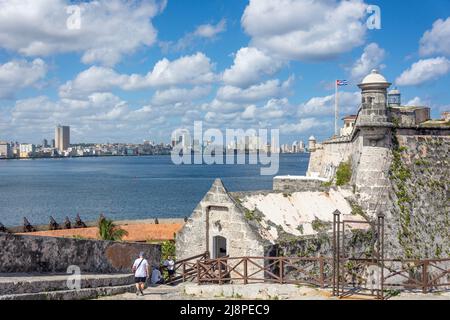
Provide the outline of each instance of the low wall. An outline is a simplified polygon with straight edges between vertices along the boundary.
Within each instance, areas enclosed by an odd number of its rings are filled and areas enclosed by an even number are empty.
[[[322,192],[328,191],[329,188],[323,185],[328,181],[322,178],[316,178],[287,176],[283,177],[281,176],[273,178],[273,190],[281,192],[303,192],[324,191]]]
[[[70,265],[79,266],[82,272],[95,273],[130,273],[132,263],[138,256],[141,251],[145,252],[146,256],[150,264],[159,264],[161,257],[161,245],[134,243],[127,243],[106,241],[86,240],[17,235],[0,233],[0,273],[65,273]]]

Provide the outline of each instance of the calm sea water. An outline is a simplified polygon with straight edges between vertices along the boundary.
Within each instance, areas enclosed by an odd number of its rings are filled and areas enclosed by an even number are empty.
[[[34,224],[48,224],[50,214],[61,223],[67,215],[73,219],[78,212],[85,221],[95,221],[102,212],[108,217],[116,220],[179,217],[189,216],[198,203],[209,189],[215,178],[222,178],[228,191],[271,190],[273,176],[260,176],[260,166],[252,165],[173,165],[169,156],[152,156],[150,157],[123,157],[23,160],[0,161],[0,222],[7,226],[21,225],[24,215]],[[279,175],[305,175],[310,155],[297,154],[295,155],[281,155]]]

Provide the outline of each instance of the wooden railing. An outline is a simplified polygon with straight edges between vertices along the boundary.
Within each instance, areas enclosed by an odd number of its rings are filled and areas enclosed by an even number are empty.
[[[299,258],[277,257],[244,257],[232,258],[226,257],[217,259],[208,259],[197,262],[197,282],[200,284],[220,284],[240,282],[244,284],[265,282],[283,284],[308,284],[323,287],[331,284],[331,280],[332,274],[331,269],[332,259],[322,257],[316,258]]]
[[[295,257],[227,257],[216,259],[209,259],[208,254],[204,253],[187,259],[177,261],[175,265],[175,275],[170,283],[184,282],[188,281],[200,284],[217,284],[221,285],[232,283],[250,284],[255,283],[268,283],[306,285],[312,285],[324,288],[333,286],[333,259],[326,257],[307,258]],[[362,292],[366,290],[376,290],[381,291],[381,296],[387,290],[421,290],[424,294],[441,289],[450,290],[450,259],[412,260],[404,260],[386,259],[382,262],[372,259],[350,259],[344,258],[340,260],[341,270],[338,277],[342,295],[352,292]],[[384,272],[379,274],[376,282],[370,282],[377,277],[372,274],[369,278],[368,268],[370,267],[381,270],[383,264]]]
[[[195,281],[197,274],[197,262],[202,261],[208,258],[208,254],[206,251],[205,253],[188,258],[181,260],[175,262],[174,269],[174,276],[170,280],[165,283],[167,284],[174,284],[180,282]]]
[[[448,259],[413,260],[385,260],[385,269],[387,273],[384,278],[384,286],[388,288],[404,288],[412,290],[422,290],[423,293],[428,293],[434,290],[438,290],[444,287],[450,288],[450,258]]]

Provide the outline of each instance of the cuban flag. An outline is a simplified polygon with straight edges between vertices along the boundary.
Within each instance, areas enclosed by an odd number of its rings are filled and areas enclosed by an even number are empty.
[[[336,80],[336,85],[339,86],[345,86],[349,85],[348,81],[346,80]]]

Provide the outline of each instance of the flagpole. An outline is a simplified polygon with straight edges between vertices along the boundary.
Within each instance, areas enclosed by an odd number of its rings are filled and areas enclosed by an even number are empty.
[[[336,80],[335,85],[335,135],[338,136],[339,136],[338,127],[338,119],[339,115],[338,106],[338,80]]]

